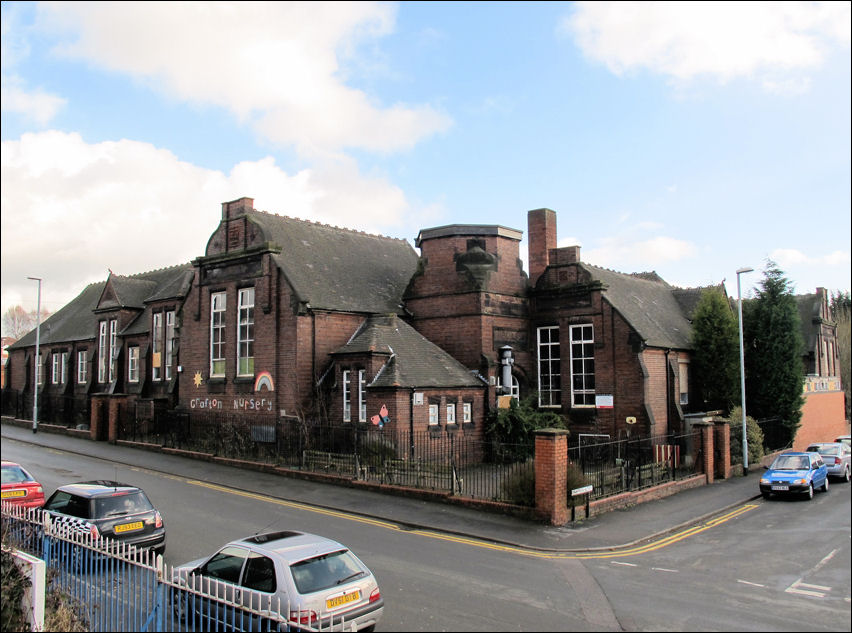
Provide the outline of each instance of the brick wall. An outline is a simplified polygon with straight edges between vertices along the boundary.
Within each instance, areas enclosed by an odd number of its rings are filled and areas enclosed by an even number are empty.
[[[801,425],[794,440],[793,450],[803,450],[809,444],[813,442],[831,442],[839,435],[849,434],[849,423],[845,419],[844,392],[840,391],[832,392],[818,392],[807,394],[802,411]]]

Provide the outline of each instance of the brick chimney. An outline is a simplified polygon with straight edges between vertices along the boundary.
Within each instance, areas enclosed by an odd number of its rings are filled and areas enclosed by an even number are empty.
[[[244,214],[246,210],[253,210],[253,198],[244,197],[233,201],[222,203],[222,219],[225,220],[233,218]]]
[[[552,210],[544,208],[528,211],[528,239],[529,275],[530,283],[533,287],[549,264],[549,251],[556,248],[557,241],[556,232],[556,213]]]
[[[549,254],[549,263],[552,265],[560,265],[571,264],[580,262],[580,253],[581,247],[577,245],[554,249]]]

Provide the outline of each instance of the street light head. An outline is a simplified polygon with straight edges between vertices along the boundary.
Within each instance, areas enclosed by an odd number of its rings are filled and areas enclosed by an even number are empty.
[[[753,272],[754,269],[749,267],[745,267],[737,270],[736,271],[737,275],[750,272]]]
[[[27,279],[31,280],[42,281],[42,278],[33,277],[29,277],[28,275]]]

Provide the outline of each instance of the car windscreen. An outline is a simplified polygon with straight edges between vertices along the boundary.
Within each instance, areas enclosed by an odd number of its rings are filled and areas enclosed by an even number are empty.
[[[33,480],[23,469],[17,466],[2,466],[2,484],[15,484],[27,482]]]
[[[115,495],[104,497],[100,497],[95,500],[95,517],[99,519],[140,513],[153,510],[153,506],[142,491],[125,493],[118,493]]]
[[[779,456],[772,465],[771,468],[775,470],[805,470],[809,468],[809,461],[807,457],[801,456],[789,456]]]
[[[300,594],[307,594],[341,585],[366,575],[367,572],[353,555],[348,550],[341,550],[295,563],[290,566],[291,571],[296,587]]]
[[[834,456],[838,455],[840,451],[840,445],[822,445],[814,448],[815,451],[821,455],[825,455]]]

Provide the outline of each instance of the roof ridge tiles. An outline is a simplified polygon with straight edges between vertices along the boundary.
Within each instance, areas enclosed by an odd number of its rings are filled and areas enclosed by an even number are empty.
[[[344,226],[334,225],[315,220],[301,218],[293,216],[284,215],[264,210],[253,209],[254,212],[307,224],[344,231],[349,233],[397,241],[407,241],[403,238],[398,238],[377,233],[372,233],[365,231]]]
[[[630,273],[603,266],[593,264],[586,262],[579,262],[583,265],[605,271],[625,276],[648,281],[660,281],[667,284],[659,275],[656,271],[652,271],[634,272]]]
[[[134,278],[139,277],[153,273],[158,272],[162,272],[166,271],[180,268],[189,266],[193,265],[189,262],[185,262],[187,263],[183,263],[152,269],[147,271],[131,274],[133,275],[117,275],[121,276]]]

